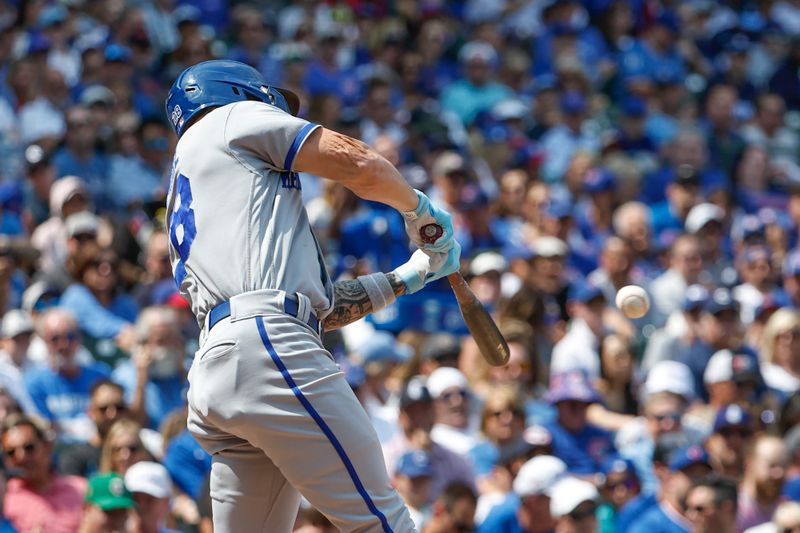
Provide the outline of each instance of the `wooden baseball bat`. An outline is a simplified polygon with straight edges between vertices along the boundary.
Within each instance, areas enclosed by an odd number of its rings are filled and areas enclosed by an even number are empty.
[[[464,320],[482,355],[487,362],[494,366],[503,366],[509,361],[509,351],[508,346],[491,316],[475,295],[459,272],[446,276],[455,295]],[[420,229],[420,236],[423,241],[430,244],[436,241],[443,233],[443,229],[438,224],[428,224]]]

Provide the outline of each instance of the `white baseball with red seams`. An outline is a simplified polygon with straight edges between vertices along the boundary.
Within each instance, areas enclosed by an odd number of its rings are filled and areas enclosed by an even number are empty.
[[[650,304],[649,298],[645,290],[641,287],[634,285],[623,286],[617,293],[615,301],[617,306],[623,313],[626,317],[634,319],[643,317],[648,312]]]

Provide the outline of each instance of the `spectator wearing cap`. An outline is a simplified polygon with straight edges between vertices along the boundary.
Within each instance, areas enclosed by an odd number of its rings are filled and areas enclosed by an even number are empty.
[[[571,476],[566,476],[557,482],[551,490],[550,507],[550,514],[556,520],[555,533],[594,533],[598,527],[596,515],[599,497],[596,487],[590,482]]]
[[[373,421],[377,419],[388,424],[376,424],[376,428],[385,425],[393,429],[389,433],[394,433],[396,429],[397,410],[390,400],[390,393],[386,386],[386,379],[397,366],[409,360],[412,355],[412,350],[408,345],[398,342],[392,334],[384,331],[376,331],[369,334],[367,338],[353,350],[353,362],[364,369],[364,382],[359,391],[359,398],[367,413]],[[390,438],[392,434],[378,434],[382,442]]]
[[[125,486],[123,477],[118,474],[112,473],[108,474],[97,474],[89,479],[84,508],[79,531],[87,533],[94,533],[128,531],[130,522],[134,515],[135,503],[130,492]]]
[[[549,299],[555,299],[561,306],[566,298],[568,284],[566,262],[570,250],[566,243],[560,238],[551,236],[541,236],[532,242],[530,249],[524,250],[523,254],[528,260],[527,276],[524,281],[528,285],[537,290]]]
[[[687,407],[695,397],[691,372],[684,364],[673,361],[663,361],[656,364],[650,371],[644,386],[644,397],[641,407],[641,415],[621,428],[616,435],[615,443],[622,457],[631,459],[637,467],[637,472],[642,484],[642,493],[651,495],[657,491],[659,482],[652,463],[657,443],[667,435],[680,445],[687,445],[702,442],[704,434],[690,425],[684,425],[683,416]]]
[[[636,519],[627,530],[631,533],[662,532],[688,533],[692,527],[684,515],[684,503],[686,495],[693,483],[711,472],[707,453],[699,444],[675,450],[672,446],[659,445],[654,456],[654,466],[661,482],[655,505],[642,512],[640,518]]]
[[[76,175],[82,178],[97,210],[104,211],[110,207],[107,195],[106,187],[109,170],[108,158],[96,148],[98,137],[97,125],[93,124],[88,109],[82,106],[74,106],[66,111],[67,128],[64,145],[55,152],[53,159],[59,176]]]
[[[170,501],[172,494],[172,483],[166,468],[159,463],[148,461],[141,461],[131,466],[124,476],[124,483],[126,488],[131,494],[135,504],[135,512],[138,519],[138,533],[178,533],[174,529],[165,528],[164,524],[170,514]]]
[[[67,176],[56,181],[49,189],[50,218],[35,228],[31,237],[31,244],[40,252],[39,263],[39,268],[43,276],[50,279],[55,283],[67,286],[69,277],[66,272],[65,265],[68,255],[68,237],[65,221],[70,215],[89,209],[89,196],[82,179],[76,176]]]
[[[767,435],[760,435],[755,438],[745,460],[745,471],[739,487],[738,499],[737,528],[741,531],[770,521],[781,499],[782,490],[790,460],[786,444],[780,437]]]
[[[168,131],[162,121],[153,118],[143,120],[137,125],[135,137],[122,144],[119,152],[110,157],[107,191],[114,204],[113,208],[119,213],[124,213],[131,209],[153,200],[164,194],[162,183],[166,165],[165,158],[170,147]],[[134,181],[130,176],[138,176]]]
[[[613,132],[613,136],[604,149],[608,151],[620,151],[637,161],[640,166],[645,167],[654,164],[653,160],[657,150],[657,146],[646,130],[645,125],[648,114],[647,104],[644,99],[633,96],[625,99],[622,103],[619,127]]]
[[[778,159],[787,159],[791,161],[796,160],[796,155],[800,149],[800,138],[796,132],[786,127],[785,122],[786,107],[784,99],[778,94],[769,92],[759,95],[756,101],[756,107],[755,120],[741,127],[741,134],[748,144],[762,146],[771,158]]]
[[[647,344],[641,364],[642,371],[646,373],[658,362],[672,358],[677,353],[694,343],[699,341],[701,334],[701,318],[710,296],[709,292],[702,284],[692,284],[685,291],[681,307],[666,318],[666,324],[662,327],[653,332]]]
[[[545,398],[557,407],[558,416],[556,421],[546,426],[553,436],[553,446],[554,454],[565,462],[571,472],[577,475],[589,476],[601,472],[601,465],[607,458],[618,455],[611,434],[587,422],[587,410],[591,404],[599,401],[599,396],[592,386],[585,372],[574,370],[573,371],[551,375],[550,387]]]
[[[433,469],[429,454],[421,450],[416,450],[403,454],[399,459],[393,477],[393,485],[405,502],[408,508],[415,526],[421,531],[425,520],[425,516],[429,510],[429,492],[433,474]]]
[[[603,472],[603,482],[599,488],[604,501],[599,507],[597,512],[600,531],[615,531],[616,516],[620,509],[639,495],[641,490],[641,485],[636,472],[636,468],[631,460],[620,458],[611,458],[604,463]]]
[[[800,389],[800,316],[794,309],[784,308],[776,311],[767,322],[763,333],[759,352],[761,361],[761,372],[766,386],[785,397]]]
[[[519,500],[510,500],[492,510],[478,528],[477,533],[491,533],[499,531],[510,532],[546,533],[554,530],[555,521],[550,512],[551,492],[556,483],[565,476],[567,468],[564,462],[553,456],[543,455],[532,458],[523,464],[513,481],[513,493]]]
[[[676,359],[684,363],[691,369],[694,380],[695,390],[700,397],[707,400],[707,394],[703,385],[703,374],[712,354],[721,349],[739,350],[742,346],[744,331],[740,318],[739,305],[728,289],[718,288],[712,292],[701,318],[700,338],[678,354]]]
[[[429,496],[431,502],[438,496],[450,482],[460,481],[472,485],[474,481],[474,473],[468,462],[462,457],[437,444],[430,436],[434,423],[433,401],[424,379],[420,376],[414,376],[403,388],[400,398],[398,421],[402,430],[382,446],[388,472],[394,472],[400,457],[409,451],[422,450],[430,454],[431,464],[434,472]]]
[[[464,78],[457,80],[443,88],[440,97],[440,101],[444,110],[451,112],[458,116],[465,125],[471,124],[480,111],[491,109],[494,105],[513,96],[509,88],[495,80],[494,72],[497,66],[498,58],[497,52],[491,44],[481,41],[472,41],[465,44],[459,52],[459,62],[463,68]]]
[[[689,285],[698,283],[703,266],[699,240],[694,235],[680,235],[671,246],[669,269],[651,282],[649,289],[654,307],[663,317],[667,317],[673,312],[681,307],[685,292]]]
[[[766,246],[746,246],[738,256],[739,275],[742,283],[733,288],[733,295],[740,304],[742,322],[748,326],[754,320],[755,310],[763,301],[766,296],[775,292],[782,292],[775,283],[770,251]]]
[[[473,396],[466,378],[458,369],[443,367],[432,372],[428,378],[427,385],[434,402],[434,425],[430,435],[433,441],[446,448],[458,454],[466,454],[476,443],[476,432],[470,419]]]
[[[13,416],[6,420],[3,427],[2,442],[6,469],[18,472],[8,483],[3,506],[8,518],[17,531],[37,531],[59,533],[70,533],[78,530],[86,484],[86,480],[76,476],[62,476],[52,468],[54,443],[50,434],[37,422],[24,416]]]
[[[459,358],[461,351],[461,345],[457,337],[450,333],[442,332],[429,335],[423,342],[420,348],[421,370],[421,375],[429,375],[434,371],[439,368],[447,367],[458,368],[459,364]]]
[[[552,127],[541,139],[542,151],[548,155],[542,167],[541,175],[544,181],[551,184],[562,182],[569,166],[576,154],[583,153],[595,154],[599,151],[600,145],[596,135],[590,133],[585,122],[589,110],[586,96],[580,92],[573,90],[561,95],[560,103],[561,119],[560,123]]]
[[[686,501],[686,516],[692,524],[692,531],[696,533],[737,533],[736,520],[737,498],[737,489],[736,478],[723,477],[714,473],[695,482],[687,494]]]
[[[0,326],[0,345],[2,349],[0,353],[0,385],[10,393],[21,407],[24,412],[30,414],[37,414],[36,408],[25,386],[25,377],[40,367],[28,357],[28,351],[34,330],[34,326],[29,314],[21,310],[13,309],[6,312],[2,320],[2,326]]]
[[[711,428],[719,410],[730,404],[737,404],[749,410],[757,404],[759,395],[763,387],[763,382],[759,369],[757,356],[748,349],[732,350],[724,349],[714,353],[704,371],[703,379],[709,398],[707,403],[695,406],[690,412],[694,420],[707,427]]]
[[[56,177],[55,167],[53,166],[51,154],[38,144],[31,144],[25,150],[25,180],[23,184],[25,202],[25,206],[33,218],[32,223],[36,228],[46,221],[50,213],[49,201],[51,187]]]
[[[113,379],[125,389],[126,402],[130,405],[132,415],[149,427],[158,428],[170,413],[185,406],[186,376],[185,365],[186,355],[184,341],[180,333],[179,316],[174,309],[164,306],[144,308],[138,315],[135,326],[136,342],[131,354],[130,360],[122,361],[113,371]]]
[[[606,305],[606,300],[601,288],[595,285],[578,280],[570,286],[567,301],[568,311],[571,318],[567,334],[554,346],[551,358],[551,375],[572,370],[580,370],[586,372],[591,379],[597,379],[600,375],[599,340],[604,331],[603,315]]]
[[[478,184],[468,184],[463,187],[457,212],[460,216],[461,227],[456,229],[458,241],[462,246],[462,252],[467,256],[473,256],[488,251],[501,249],[507,244],[508,239],[503,237],[494,226],[492,213],[490,209],[490,201],[488,197]]]
[[[720,207],[711,203],[700,203],[692,208],[687,215],[684,225],[686,233],[697,236],[703,261],[703,271],[700,275],[704,283],[717,286],[730,284],[735,277],[735,272],[728,250],[727,244],[724,240],[723,229],[725,218],[725,211]]]
[[[479,254],[471,260],[468,272],[468,282],[471,288],[482,304],[490,310],[495,309],[498,302],[502,294],[502,276],[507,272],[508,264],[503,256],[495,252],[488,251]]]
[[[457,152],[448,150],[441,153],[434,159],[431,168],[431,180],[432,188],[429,194],[433,198],[443,203],[448,211],[452,213],[457,211],[460,203],[464,186],[472,180],[464,158]]]
[[[457,481],[448,484],[431,505],[430,517],[423,530],[427,533],[456,533],[475,530],[475,522],[474,518],[477,501],[477,497],[473,488],[467,483]]]
[[[714,469],[718,473],[740,479],[744,473],[745,453],[750,447],[755,430],[753,417],[748,411],[736,404],[729,404],[719,409],[714,421],[712,433],[706,441],[705,446],[709,453],[710,461]]]

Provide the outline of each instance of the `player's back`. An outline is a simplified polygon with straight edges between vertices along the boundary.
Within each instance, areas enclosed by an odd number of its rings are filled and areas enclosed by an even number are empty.
[[[306,294],[320,315],[324,316],[332,301],[330,285],[302,203],[300,180],[296,173],[290,171],[297,152],[315,126],[265,103],[245,101],[214,109],[189,128],[180,138],[176,150],[167,202],[167,223],[170,234],[170,252],[173,270],[182,293],[189,298],[194,312],[200,321],[212,307],[241,293],[261,289],[278,289]]]

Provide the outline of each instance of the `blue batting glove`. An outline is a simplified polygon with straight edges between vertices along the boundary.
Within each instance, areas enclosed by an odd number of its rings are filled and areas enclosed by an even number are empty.
[[[453,238],[454,232],[451,215],[446,211],[434,205],[426,195],[420,191],[415,189],[419,202],[417,208],[412,211],[400,212],[405,221],[405,229],[411,241],[415,243],[417,247],[429,253],[435,253],[448,252],[453,245]],[[441,227],[443,231],[442,235],[432,243],[424,242],[420,234],[420,229],[429,224],[435,224]]]

